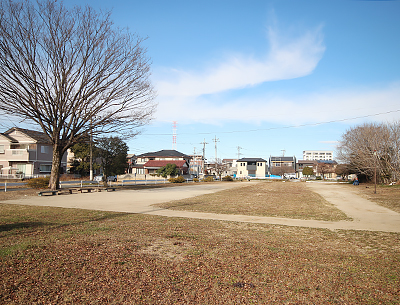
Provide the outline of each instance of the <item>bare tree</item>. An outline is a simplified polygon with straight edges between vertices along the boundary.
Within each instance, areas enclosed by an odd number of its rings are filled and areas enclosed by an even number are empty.
[[[325,161],[319,160],[321,161],[317,161],[317,173],[321,175],[323,180],[325,180],[325,176],[326,174],[335,173],[336,164],[338,163],[334,162]]]
[[[34,125],[46,134],[53,144],[53,159],[49,188],[54,189],[58,188],[61,159],[67,149],[87,137],[91,131],[95,135],[100,133],[129,131],[131,136],[137,134],[137,128],[149,122],[155,109],[153,89],[148,78],[150,74],[150,63],[142,44],[144,40],[125,29],[115,28],[108,12],[100,14],[89,7],[66,8],[61,1],[41,0],[34,4],[26,0],[15,1],[5,0],[0,3],[0,111],[4,114]]]
[[[281,166],[277,166],[271,167],[271,173],[272,175],[276,175],[284,177],[286,173],[287,174],[293,174],[295,171],[293,167],[292,166],[284,165],[282,164]]]
[[[400,179],[400,124],[397,122],[384,124],[371,123],[351,128],[343,134],[338,149],[337,147],[339,160],[344,163],[349,164],[350,170],[360,174],[366,175],[369,179],[373,179],[376,169],[377,175],[377,179],[383,182],[388,182]]]

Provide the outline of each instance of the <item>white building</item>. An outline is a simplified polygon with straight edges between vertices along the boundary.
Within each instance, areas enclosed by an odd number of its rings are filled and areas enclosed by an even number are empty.
[[[328,160],[332,161],[333,159],[333,151],[315,150],[306,150],[304,151],[303,152],[303,160],[312,160],[310,161],[317,160]]]
[[[265,178],[268,171],[267,161],[261,158],[243,158],[236,161],[237,168],[237,172],[236,177],[239,178],[245,178],[249,177],[260,178]]]

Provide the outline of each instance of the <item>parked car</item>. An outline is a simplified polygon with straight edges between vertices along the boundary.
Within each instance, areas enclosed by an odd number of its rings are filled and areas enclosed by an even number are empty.
[[[103,181],[103,175],[98,175],[94,177],[94,181],[98,181],[99,182]]]
[[[99,175],[98,175],[94,177],[94,181],[98,181],[99,182],[103,181],[103,176],[104,178],[103,174]],[[117,181],[117,177],[116,175],[114,176],[109,176],[107,177],[107,181],[117,182],[115,181]]]
[[[116,182],[117,180],[117,176],[116,175],[114,176],[109,176],[107,177],[107,181],[109,181]]]

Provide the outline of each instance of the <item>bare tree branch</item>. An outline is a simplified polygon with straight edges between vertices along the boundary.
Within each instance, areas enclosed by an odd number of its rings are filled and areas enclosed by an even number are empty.
[[[3,114],[23,119],[38,125],[49,138],[55,148],[54,153],[62,156],[67,149],[85,137],[92,128],[94,135],[101,133],[129,132],[149,122],[155,109],[153,88],[149,80],[150,72],[150,61],[146,56],[146,50],[142,47],[143,39],[123,29],[115,28],[110,18],[110,13],[99,13],[88,7],[67,8],[60,2],[45,0],[33,4],[27,0],[15,1],[7,0],[0,3],[0,110]],[[58,184],[58,173],[52,171],[51,186]],[[53,168],[57,171],[57,164],[53,163]]]

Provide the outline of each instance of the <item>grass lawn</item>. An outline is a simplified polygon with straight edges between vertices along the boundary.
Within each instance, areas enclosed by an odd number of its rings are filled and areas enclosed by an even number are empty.
[[[0,204],[0,304],[224,304],[400,304],[400,234],[376,232],[315,229],[218,221],[159,217],[148,215]],[[301,195],[293,197],[290,183],[274,184],[281,192],[280,196],[293,204],[292,210],[298,209],[304,199]],[[262,190],[257,191],[251,184],[248,198],[251,203]]]
[[[273,216],[300,219],[311,219],[331,221],[346,220],[350,219],[341,211],[328,202],[321,196],[313,192],[306,187],[305,183],[275,181],[277,182],[254,182],[243,187],[222,191],[215,194],[209,194],[181,200],[159,204],[157,206],[170,209],[181,210],[187,210],[199,212],[206,212],[224,214],[234,214],[258,216]]]
[[[374,184],[361,184],[358,186],[348,185],[349,189],[350,188],[358,194],[367,199],[377,203],[382,206],[386,207],[400,214],[400,184],[390,186],[386,185],[378,185],[377,187],[376,194],[374,193],[375,189]]]

